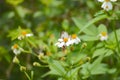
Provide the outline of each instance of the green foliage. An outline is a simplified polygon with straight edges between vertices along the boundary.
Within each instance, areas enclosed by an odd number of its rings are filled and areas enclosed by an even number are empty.
[[[0,65],[1,63],[0,70],[0,79],[15,80],[73,80],[119,80],[120,74],[120,29],[119,24],[120,17],[120,13],[119,9],[120,9],[119,1],[115,2],[111,2],[114,7],[111,11],[103,10],[100,8],[102,4],[92,0],[53,0],[2,0],[1,2],[0,17],[1,15],[0,22],[0,35],[1,33],[0,40]],[[65,32],[71,35],[66,36],[62,37],[62,42],[59,40]],[[63,42],[65,44],[61,47],[57,46]],[[70,45],[66,45],[68,41]],[[78,40],[78,44],[74,43],[77,42]],[[59,43],[56,45],[57,41]],[[15,65],[15,60],[17,61]]]

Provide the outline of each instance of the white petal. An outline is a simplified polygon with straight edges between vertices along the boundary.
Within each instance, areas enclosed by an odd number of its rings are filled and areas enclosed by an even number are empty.
[[[102,41],[109,39],[108,38],[108,36],[101,36],[100,39]]]
[[[17,55],[21,53],[21,51],[17,49],[14,49],[13,52],[16,56]]]
[[[59,49],[60,48],[64,46],[66,44],[63,42],[59,44],[58,45]]]
[[[118,0],[111,0],[109,1],[115,2]]]
[[[67,32],[62,32],[61,36],[62,40],[64,38],[68,38],[69,36]]]
[[[66,46],[70,46],[72,44],[71,41],[68,41],[66,44]]]
[[[58,39],[59,42],[63,42],[63,39]]]
[[[104,0],[97,0],[100,2],[104,2]]]
[[[18,36],[18,40],[22,40],[22,36]]]
[[[104,2],[101,7],[105,10],[107,11],[112,10],[112,3],[110,2]]]
[[[26,34],[26,37],[30,37],[34,35],[31,33],[30,34]]]

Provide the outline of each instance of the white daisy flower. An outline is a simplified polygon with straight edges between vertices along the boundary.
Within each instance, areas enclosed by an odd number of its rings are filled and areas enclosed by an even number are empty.
[[[11,49],[12,49],[14,54],[16,55],[20,54],[22,50],[21,50],[17,44],[14,44]]]
[[[55,45],[56,46],[58,46],[60,48],[71,45],[70,38],[70,37],[67,32],[62,32],[60,40],[59,38],[58,41]]]
[[[18,39],[21,40],[25,38],[26,37],[30,37],[34,35],[31,33],[27,33],[26,31],[22,31],[20,35],[19,37],[18,35]]]
[[[102,32],[98,35],[100,36],[100,40],[103,41],[107,40],[108,38],[108,36],[106,32]]]
[[[113,6],[111,2],[114,2],[118,0],[98,0],[99,2],[103,2],[102,6],[101,7],[105,10],[107,11],[112,10]]]
[[[77,44],[82,41],[77,37],[77,35],[76,34],[72,34],[71,37],[71,44]]]

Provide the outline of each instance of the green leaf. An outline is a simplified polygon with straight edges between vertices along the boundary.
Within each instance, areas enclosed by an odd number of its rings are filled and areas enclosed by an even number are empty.
[[[62,23],[62,26],[64,30],[67,30],[69,28],[69,24],[68,20],[65,19]]]
[[[76,68],[71,70],[67,73],[67,77],[71,79],[77,78],[76,77],[78,72],[81,67],[80,65],[80,67],[76,67]]]
[[[107,29],[105,25],[104,24],[100,24],[98,27],[98,29],[99,33],[104,32],[108,33],[107,32]]]
[[[16,6],[24,1],[25,0],[6,0],[6,2],[12,5]]]
[[[80,39],[84,41],[94,41],[100,39],[96,36],[85,35],[81,35],[83,36],[80,36]]]
[[[61,62],[53,60],[49,62],[49,66],[51,70],[50,74],[51,73],[52,74],[56,74],[62,76],[63,76],[67,73],[66,72],[64,68],[60,63]]]
[[[83,27],[79,32],[80,33],[84,31],[85,29],[89,27],[93,24],[99,21],[108,17],[107,15],[103,15],[99,16],[93,19],[84,26]]]
[[[94,52],[92,57],[94,58],[98,56],[104,55],[108,50],[104,49],[106,48],[103,48],[95,50],[95,52]]]

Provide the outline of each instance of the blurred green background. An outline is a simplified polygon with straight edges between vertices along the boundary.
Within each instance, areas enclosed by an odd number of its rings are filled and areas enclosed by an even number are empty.
[[[14,54],[11,49],[11,47],[13,43],[9,37],[8,36],[9,32],[11,32],[16,29],[20,26],[24,29],[29,28],[33,32],[35,36],[40,38],[45,44],[51,44],[48,42],[51,42],[53,38],[51,37],[53,36],[57,39],[62,31],[66,31],[70,33],[77,33],[79,30],[79,28],[75,26],[74,22],[73,22],[72,18],[78,18],[82,20],[80,21],[86,21],[91,20],[94,16],[94,14],[100,10],[101,10],[100,6],[102,5],[96,0],[0,0],[0,80],[27,80],[24,74],[21,72],[20,71],[18,66],[12,63],[12,60],[14,56]],[[42,76],[43,72],[47,72],[49,70],[46,68],[36,68],[34,69],[35,73],[35,79],[33,80],[53,80],[53,76],[49,76],[46,78],[41,79],[40,76],[41,74]],[[22,61],[23,63],[27,61],[25,58],[27,56],[23,55],[22,57]],[[37,59],[33,57],[31,59],[31,63]],[[56,80],[55,78],[54,76],[54,80]]]

